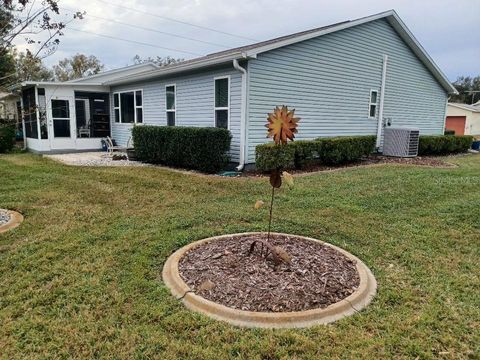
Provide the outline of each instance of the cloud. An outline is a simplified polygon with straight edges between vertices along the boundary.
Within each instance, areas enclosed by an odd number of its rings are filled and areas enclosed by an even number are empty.
[[[127,26],[110,21],[99,20],[96,16],[145,27],[232,47],[243,45],[252,41],[178,23],[158,16],[166,17],[255,39],[262,40],[345,20],[364,16],[394,8],[436,62],[452,80],[461,75],[480,75],[480,47],[474,36],[480,32],[480,1],[464,0],[384,0],[380,2],[376,0],[247,0],[237,1],[205,0],[124,0],[120,3],[113,0],[61,0],[61,8],[87,11],[86,18],[70,26],[86,31],[195,53],[204,54],[225,49],[225,47],[206,44]],[[189,54],[110,39],[66,29],[59,51],[45,61],[50,64],[57,62],[60,58],[79,52],[96,55],[110,68],[127,65],[136,53],[143,57],[168,56],[190,58]],[[125,7],[139,10],[133,12]]]

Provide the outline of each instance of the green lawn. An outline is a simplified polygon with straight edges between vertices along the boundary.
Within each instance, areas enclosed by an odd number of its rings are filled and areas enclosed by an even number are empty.
[[[342,247],[359,257],[373,270],[379,285],[377,298],[362,312],[330,325],[301,330],[253,330],[237,328],[188,311],[172,297],[161,280],[161,268],[167,257],[178,248],[192,241],[218,234],[265,230],[268,209],[253,210],[256,199],[268,200],[269,188],[267,179],[205,177],[152,168],[91,168],[67,167],[31,154],[0,155],[0,207],[17,209],[25,215],[25,222],[15,230],[0,235],[0,358],[72,358],[255,359],[386,358],[479,358],[480,347],[480,155],[452,158],[459,168],[441,169],[389,165],[318,174],[296,178],[296,188],[279,192],[273,227],[275,231],[311,236]]]

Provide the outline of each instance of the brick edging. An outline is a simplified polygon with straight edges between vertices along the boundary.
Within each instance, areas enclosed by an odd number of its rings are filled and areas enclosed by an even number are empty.
[[[320,242],[335,249],[356,262],[356,266],[360,279],[360,284],[356,291],[346,298],[323,309],[314,309],[303,311],[276,313],[246,311],[230,308],[206,299],[194,293],[180,276],[178,268],[179,261],[188,250],[205,243],[230,237],[262,234],[256,231],[250,233],[232,234],[213,237],[197,241],[187,245],[178,250],[167,259],[162,272],[163,281],[174,296],[182,301],[187,308],[219,320],[224,321],[236,326],[266,328],[300,328],[329,323],[357,312],[368,305],[376,293],[377,283],[370,269],[359,259],[345,250],[330,244],[311,238],[301,236],[275,233],[273,235],[280,235],[295,236],[310,241]]]
[[[20,225],[24,218],[23,215],[18,212],[6,209],[0,209],[7,213],[9,216],[10,214],[10,219],[6,224],[0,225],[0,233],[2,233],[15,228]]]

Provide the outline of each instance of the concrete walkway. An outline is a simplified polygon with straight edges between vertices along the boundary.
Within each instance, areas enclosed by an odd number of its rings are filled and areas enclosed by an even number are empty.
[[[79,153],[57,154],[46,154],[42,156],[52,159],[68,165],[79,166],[149,166],[149,165],[137,161],[121,160],[112,160],[111,155],[106,152],[83,152]]]

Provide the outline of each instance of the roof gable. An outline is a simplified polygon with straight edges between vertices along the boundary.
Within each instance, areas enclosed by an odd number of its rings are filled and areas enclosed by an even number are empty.
[[[113,85],[150,79],[156,77],[165,76],[181,72],[199,69],[214,65],[230,62],[235,59],[239,60],[244,59],[255,58],[258,54],[335,32],[380,19],[386,19],[403,40],[411,49],[418,58],[427,68],[441,85],[447,92],[457,94],[456,90],[447,78],[424,49],[399,17],[394,10],[389,10],[381,13],[353,20],[346,21],[277,38],[253,44],[211,54],[160,68],[138,76],[129,76],[107,82],[107,84]]]

